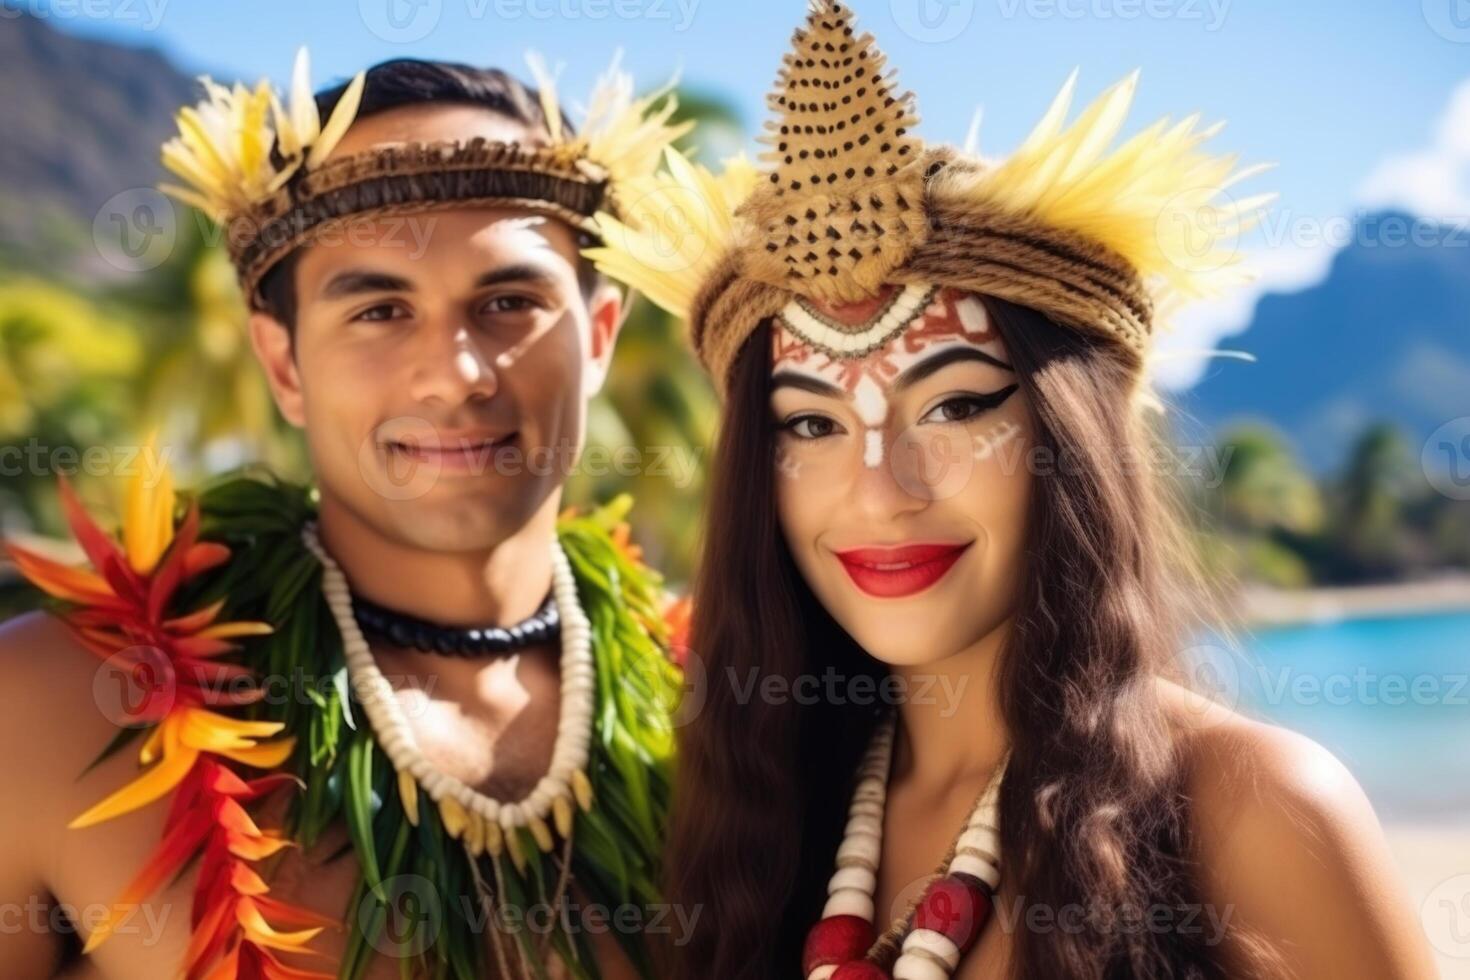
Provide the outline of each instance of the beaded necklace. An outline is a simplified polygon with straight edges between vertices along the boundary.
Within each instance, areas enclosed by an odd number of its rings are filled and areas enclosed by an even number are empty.
[[[1003,759],[978,799],[965,826],[920,899],[880,937],[875,937],[875,895],[882,848],[883,821],[895,726],[891,716],[878,726],[859,770],[859,774],[822,917],[808,935],[803,952],[802,973],[806,980],[947,980],[977,940],[988,919],[1000,881],[998,797],[1008,758]],[[890,971],[883,966],[898,951]]]

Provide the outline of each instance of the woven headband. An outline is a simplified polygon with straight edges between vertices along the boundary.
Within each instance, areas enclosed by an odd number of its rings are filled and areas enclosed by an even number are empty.
[[[227,245],[248,302],[255,309],[264,308],[257,286],[268,271],[294,250],[349,222],[456,207],[489,206],[513,207],[549,215],[596,237],[599,231],[595,215],[620,211],[621,186],[651,174],[664,150],[693,124],[669,124],[678,104],[667,88],[634,100],[631,79],[615,65],[597,83],[585,123],[576,137],[564,132],[554,79],[537,58],[530,58],[550,136],[543,146],[484,140],[390,143],[347,156],[329,157],[358,114],[366,78],[361,72],[348,84],[327,122],[322,125],[310,87],[308,55],[302,48],[295,65],[289,110],[268,82],[225,88],[204,77],[206,99],[178,112],[178,135],[163,146],[162,163],[188,185],[162,185],[164,192],[202,211],[226,230]]]

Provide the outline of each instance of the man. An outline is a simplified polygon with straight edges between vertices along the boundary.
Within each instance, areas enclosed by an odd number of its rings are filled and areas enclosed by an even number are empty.
[[[25,615],[0,629],[7,798],[0,820],[0,898],[13,913],[0,932],[0,972],[7,976],[337,976],[398,976],[406,958],[413,971],[462,976],[649,976],[657,845],[667,793],[669,695],[677,681],[664,657],[655,578],[622,546],[617,512],[558,519],[564,480],[584,440],[587,402],[603,382],[622,317],[620,293],[582,258],[599,211],[618,211],[622,182],[646,173],[685,127],[668,125],[673,99],[632,101],[617,74],[580,136],[563,119],[548,81],[537,94],[499,71],[412,60],[390,61],[312,99],[301,58],[289,107],[268,90],[206,86],[210,99],[184,112],[163,160],[190,185],[168,189],[222,225],[250,307],[250,339],[283,417],[303,430],[316,478],[315,491],[242,476],[175,507],[172,487],[146,464],[134,478],[120,543],[95,527],[61,488],[91,570],[67,569],[11,547],[22,572],[60,601],[55,616]]]

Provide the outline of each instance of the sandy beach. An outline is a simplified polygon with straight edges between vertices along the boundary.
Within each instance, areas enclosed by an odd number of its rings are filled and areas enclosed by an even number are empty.
[[[1446,980],[1470,980],[1470,828],[1445,825],[1388,824],[1385,829],[1412,899],[1437,956],[1442,978]]]
[[[1255,626],[1287,625],[1358,618],[1470,610],[1470,576],[1453,575],[1422,581],[1348,587],[1283,590],[1251,585],[1241,588],[1233,602],[1234,615],[1242,622]]]

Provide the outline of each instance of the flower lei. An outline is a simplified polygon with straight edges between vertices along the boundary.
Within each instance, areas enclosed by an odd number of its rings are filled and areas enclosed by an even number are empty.
[[[251,865],[288,845],[278,833],[258,828],[241,805],[293,780],[284,774],[243,781],[222,760],[258,769],[279,767],[295,749],[292,737],[278,738],[282,723],[231,718],[211,709],[218,704],[241,706],[260,695],[256,687],[219,694],[218,682],[250,676],[248,668],[216,659],[239,648],[234,638],[268,634],[271,626],[255,621],[217,622],[225,602],[210,602],[181,615],[172,608],[182,585],[229,560],[230,550],[219,543],[199,541],[199,503],[191,504],[180,526],[174,528],[175,493],[166,473],[151,487],[143,473],[158,472],[152,446],[128,489],[121,542],[114,541],[87,515],[65,477],[58,488],[67,520],[92,568],[71,568],[11,544],[6,548],[22,573],[43,591],[69,604],[62,617],[80,643],[104,661],[151,681],[132,720],[150,731],[138,755],[145,773],[74,819],[69,828],[88,827],[143,807],[177,788],[159,844],[86,941],[84,952],[95,950],[137,904],[168,881],[197,852],[203,856],[192,905],[193,936],[182,972],[190,979],[201,976],[220,959],[225,968],[214,975],[278,977],[327,976],[289,969],[275,953],[302,949],[328,922],[315,914],[275,900]]]
[[[517,861],[469,855],[433,807],[406,800],[358,705],[348,697],[341,639],[319,593],[321,566],[300,541],[300,528],[315,512],[310,491],[257,474],[226,477],[189,501],[179,522],[173,485],[151,445],[127,491],[120,541],[108,535],[87,515],[64,477],[60,482],[62,509],[92,567],[72,568],[10,543],[5,547],[25,577],[62,604],[58,613],[90,652],[149,681],[149,690],[100,761],[145,731],[140,776],[72,821],[71,828],[90,826],[145,806],[174,791],[160,842],[83,947],[89,953],[110,936],[124,916],[199,856],[191,913],[192,936],[180,973],[185,977],[302,980],[334,976],[283,962],[282,953],[319,955],[309,944],[327,926],[350,930],[338,977],[357,977],[387,943],[411,966],[435,976],[474,977],[486,973],[483,927],[470,911],[447,903],[433,936],[416,935],[417,923],[385,940],[392,902],[388,884],[396,875],[422,875],[443,895],[477,894],[487,880],[497,882],[498,901],[522,906],[547,899],[550,884],[569,870],[590,901],[612,905],[657,902],[657,858],[670,791],[671,715],[680,675],[669,655],[671,624],[662,617],[659,581],[627,539],[627,497],[588,514],[564,513],[558,529],[593,630],[597,669],[596,731],[588,774],[599,806],[578,815],[569,869],[524,834]],[[255,865],[290,846],[310,847],[333,821],[345,822],[361,874],[350,908],[369,911],[344,924],[274,898]],[[584,934],[559,925],[540,942],[524,927],[509,931],[531,976],[542,976],[549,945],[577,978],[599,976]],[[247,806],[288,786],[297,790],[282,828],[261,828]],[[653,972],[648,952],[637,936],[617,932],[622,948],[645,977]],[[267,703],[256,677],[286,678],[299,694]],[[150,487],[142,473],[165,474]]]

